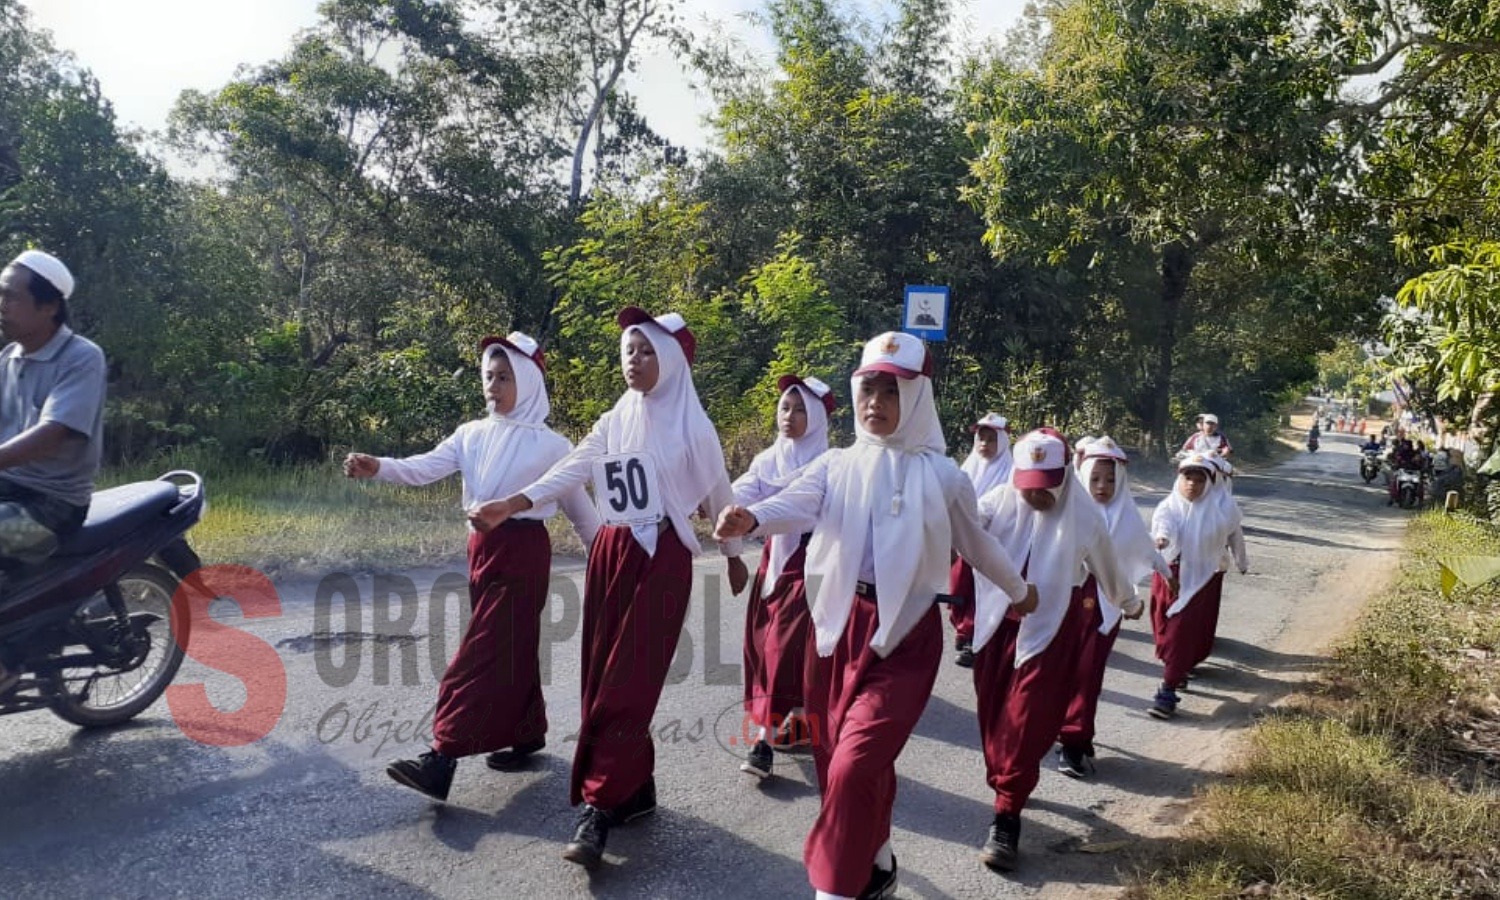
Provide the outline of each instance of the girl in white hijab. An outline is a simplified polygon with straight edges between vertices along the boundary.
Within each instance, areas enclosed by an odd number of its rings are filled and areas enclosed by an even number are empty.
[[[801,716],[805,647],[810,625],[804,578],[805,552],[811,534],[777,535],[767,538],[746,605],[744,648],[745,709],[758,734],[740,770],[761,779],[771,776],[774,748],[787,751],[809,747],[812,739]],[[772,446],[757,454],[745,474],[733,483],[735,503],[744,506],[774,496],[828,449],[828,418],[835,405],[831,389],[818,378],[786,375],[779,378],[778,435]]]
[[[1103,516],[1072,475],[1071,454],[1065,438],[1052,428],[1035,430],[1016,442],[1012,480],[980,498],[980,517],[1013,559],[1022,561],[1024,576],[1037,587],[1040,602],[1035,613],[1022,620],[976,618],[974,679],[988,785],[994,792],[994,816],[980,856],[990,868],[1008,872],[1016,865],[1022,811],[1039,780],[1041,764],[1064,722],[1078,665],[1086,602],[1082,589],[1087,571],[1096,574],[1110,602],[1122,605],[1126,613],[1138,615],[1144,606],[1117,563]],[[981,575],[975,585],[981,602],[997,588]]]
[[[974,436],[972,449],[960,468],[971,480],[977,497],[982,497],[995,487],[1009,481],[1012,463],[1008,420],[993,412],[989,412],[969,427]],[[973,668],[972,640],[974,631],[975,592],[973,569],[956,553],[950,573],[949,593],[953,598],[949,610],[949,619],[955,630],[955,664],[964,668]]]
[[[416,759],[391,762],[386,773],[398,782],[440,800],[446,800],[459,758],[488,752],[491,767],[509,771],[543,746],[547,725],[538,658],[541,612],[546,599],[552,547],[544,523],[561,505],[586,547],[599,529],[599,518],[580,487],[520,514],[503,527],[480,530],[471,525],[468,552],[472,618],[440,684],[434,715],[432,748]],[[469,510],[510,494],[540,475],[569,452],[570,443],[545,425],[550,408],[544,381],[542,354],[533,339],[516,331],[505,338],[486,338],[481,347],[480,370],[489,416],[465,423],[430,452],[399,460],[351,452],[343,464],[347,476],[410,485],[427,484],[461,472],[464,507]]]
[[[1226,561],[1231,557],[1242,575],[1248,568],[1239,507],[1219,483],[1217,467],[1206,455],[1195,453],[1181,460],[1175,491],[1159,504],[1153,516],[1152,535],[1158,550],[1171,564],[1177,585],[1157,573],[1152,586],[1152,619],[1158,657],[1164,664],[1164,679],[1148,711],[1154,718],[1172,719],[1180,699],[1176,691],[1185,687],[1191,670],[1206,659],[1212,650]]]
[[[717,532],[722,538],[757,532],[793,535],[812,529],[806,564],[816,655],[810,655],[804,694],[809,720],[819,729],[814,751],[822,797],[821,810],[805,845],[804,861],[818,899],[891,895],[897,876],[889,839],[896,784],[894,764],[927,704],[941,659],[944,638],[934,599],[947,585],[950,547],[1003,588],[990,601],[1029,612],[1035,592],[1020,578],[1012,561],[978,524],[972,485],[948,456],[933,401],[930,355],[917,337],[887,332],[867,343],[850,385],[855,401],[856,443],[819,456],[790,487],[747,508],[735,507],[721,515]]]
[[[1107,662],[1118,635],[1123,614],[1120,607],[1102,594],[1097,578],[1091,571],[1082,588],[1085,611],[1080,640],[1080,663],[1066,718],[1059,732],[1058,770],[1074,778],[1086,778],[1094,752],[1095,719]],[[1158,552],[1130,493],[1127,454],[1107,435],[1088,442],[1077,478],[1104,517],[1121,575],[1134,587],[1155,572],[1170,579],[1171,571]]]
[[[654,750],[649,729],[686,616],[692,581],[692,558],[700,548],[688,518],[701,507],[714,516],[733,499],[719,439],[697,396],[691,372],[697,341],[680,315],[671,313],[655,318],[636,307],[626,307],[616,318],[621,330],[621,368],[627,390],[568,456],[510,497],[479,511],[485,523],[500,521],[573,490],[593,476],[595,497],[605,523],[589,552],[583,612],[582,723],[572,771],[571,803],[583,806],[563,858],[593,870],[600,863],[609,830],[655,811]],[[737,540],[721,542],[734,594],[741,592],[748,577]]]

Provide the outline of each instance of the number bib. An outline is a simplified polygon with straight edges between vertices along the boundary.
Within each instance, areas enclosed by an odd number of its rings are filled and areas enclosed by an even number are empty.
[[[597,508],[604,523],[608,525],[634,525],[655,523],[663,517],[662,501],[658,489],[657,471],[652,456],[643,452],[628,452],[601,457],[593,462],[593,490]]]

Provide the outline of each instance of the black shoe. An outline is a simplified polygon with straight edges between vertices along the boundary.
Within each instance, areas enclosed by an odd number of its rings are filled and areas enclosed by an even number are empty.
[[[870,880],[858,896],[856,900],[886,900],[895,896],[898,882],[898,868],[893,854],[892,859],[892,868],[888,871],[873,866]]]
[[[741,764],[740,771],[753,775],[758,779],[768,778],[772,773],[774,755],[770,746],[766,741],[762,740],[755,743],[751,749],[745,762]]]
[[[610,816],[604,811],[586,803],[581,809],[572,840],[567,844],[562,852],[562,857],[566,860],[582,866],[589,871],[596,869],[602,860],[605,845],[611,825]]]
[[[980,854],[982,862],[994,871],[1009,872],[1015,869],[1021,823],[1018,814],[996,814],[990,827],[987,839]]]
[[[974,665],[975,657],[974,653],[970,644],[966,643],[960,647],[955,655],[954,662],[957,666],[968,669],[972,669]]]
[[[430,750],[423,753],[415,760],[395,760],[387,766],[386,773],[395,781],[440,801],[447,800],[458,760],[439,755],[436,751]]]
[[[611,811],[610,816],[616,826],[630,823],[655,812],[657,808],[657,800],[654,776],[651,776],[631,797]]]
[[[811,752],[813,743],[811,727],[807,720],[799,716],[789,716],[782,721],[770,744],[774,751],[787,754],[805,754]]]
[[[1081,779],[1088,777],[1090,768],[1085,751],[1082,747],[1072,747],[1064,745],[1059,747],[1057,754],[1057,768],[1059,772],[1072,778]]]
[[[1148,714],[1157,719],[1166,720],[1175,717],[1180,698],[1173,690],[1163,686],[1154,696],[1152,705],[1148,710]]]
[[[545,738],[538,738],[533,741],[519,744],[488,754],[486,758],[486,763],[490,769],[505,772],[517,771],[526,767],[530,757],[545,747]]]

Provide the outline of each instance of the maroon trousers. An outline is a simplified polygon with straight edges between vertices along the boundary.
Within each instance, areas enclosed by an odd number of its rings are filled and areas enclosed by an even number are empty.
[[[1080,588],[1074,588],[1064,620],[1047,648],[1017,668],[1014,663],[1020,621],[1008,615],[990,641],[976,654],[973,674],[977,695],[977,705],[988,783],[995,792],[996,813],[1019,814],[1040,779],[1040,764],[1059,733],[1070,701],[1078,659],[1083,607]]]
[[[769,543],[763,551],[760,569],[751,587],[751,596],[748,602],[744,652],[746,711],[754,724],[774,732],[794,709],[803,705],[804,673],[806,666],[806,645],[811,629],[811,618],[805,590],[804,569],[806,549],[810,534],[806,534],[789,559],[769,594],[762,599],[759,595],[767,569]],[[752,647],[752,639],[759,643]]]
[[[831,657],[817,657],[815,641],[808,640],[805,709],[814,737],[814,755],[822,797],[820,812],[805,842],[804,860],[813,889],[844,896],[856,896],[866,887],[877,851],[889,839],[896,788],[895,762],[920,719],[936,680],[945,638],[937,609],[928,612],[887,658],[881,659],[868,645],[879,624],[876,603],[856,596],[850,618]]]
[[[590,550],[585,585],[581,657],[582,679],[581,727],[572,772],[570,798],[573,805],[585,802],[604,810],[614,809],[632,796],[654,773],[654,747],[649,730],[678,642],[691,594],[692,557],[670,526],[661,531],[654,556],[648,556],[626,526],[604,526]]]
[[[457,651],[440,682],[433,726],[433,748],[444,755],[456,758],[505,748],[542,738],[548,730],[538,657],[542,612],[548,593],[551,549],[548,531],[541,521],[512,519],[487,533],[471,532],[468,545],[471,618]]]
[[[957,638],[966,642],[972,641],[974,631],[975,599],[976,588],[972,567],[959,557],[953,564],[950,574],[949,592],[957,599],[950,605],[949,614],[950,623],[954,626]]]
[[[1163,683],[1174,687],[1186,681],[1189,670],[1206,660],[1212,652],[1222,591],[1224,572],[1218,572],[1203,586],[1177,615],[1169,616],[1165,613],[1174,601],[1170,586],[1159,574],[1152,575],[1151,612],[1157,657],[1164,665]],[[1174,577],[1178,572],[1178,567],[1173,565]]]
[[[1103,621],[1096,578],[1090,573],[1081,589],[1082,610],[1078,620],[1080,630],[1079,641],[1079,660],[1075,675],[1075,684],[1058,740],[1065,746],[1082,749],[1090,747],[1095,736],[1095,719],[1108,659],[1120,631],[1121,623],[1117,622],[1109,633],[1101,634],[1099,629]]]

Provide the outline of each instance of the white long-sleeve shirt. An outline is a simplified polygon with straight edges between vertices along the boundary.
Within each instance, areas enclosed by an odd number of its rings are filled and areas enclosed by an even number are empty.
[[[532,482],[518,491],[537,505],[552,501],[573,490],[580,490],[592,478],[594,461],[610,453],[608,443],[609,417],[613,412],[607,412],[595,424],[588,434],[568,453]],[[707,497],[700,500],[701,510],[715,522],[720,511],[733,503],[733,494],[727,472],[723,472],[713,484]],[[673,509],[669,503],[665,512],[685,546],[691,549],[699,546],[688,519],[696,509]],[[720,542],[721,553],[727,557],[739,556],[743,549],[743,541],[738,539]],[[660,472],[659,477],[671,477],[671,472]]]
[[[544,439],[535,442],[541,452],[519,462],[506,472],[486,470],[485,461],[494,457],[497,443],[504,438],[506,430],[501,420],[483,419],[464,423],[431,451],[405,458],[380,457],[375,480],[412,486],[429,484],[456,473],[462,475],[463,505],[466,510],[478,504],[510,496],[568,454],[570,445],[566,439],[549,430],[541,432]],[[582,487],[559,493],[552,502],[539,503],[516,518],[547,520],[561,508],[585,547],[590,546],[600,526],[599,515]]]

